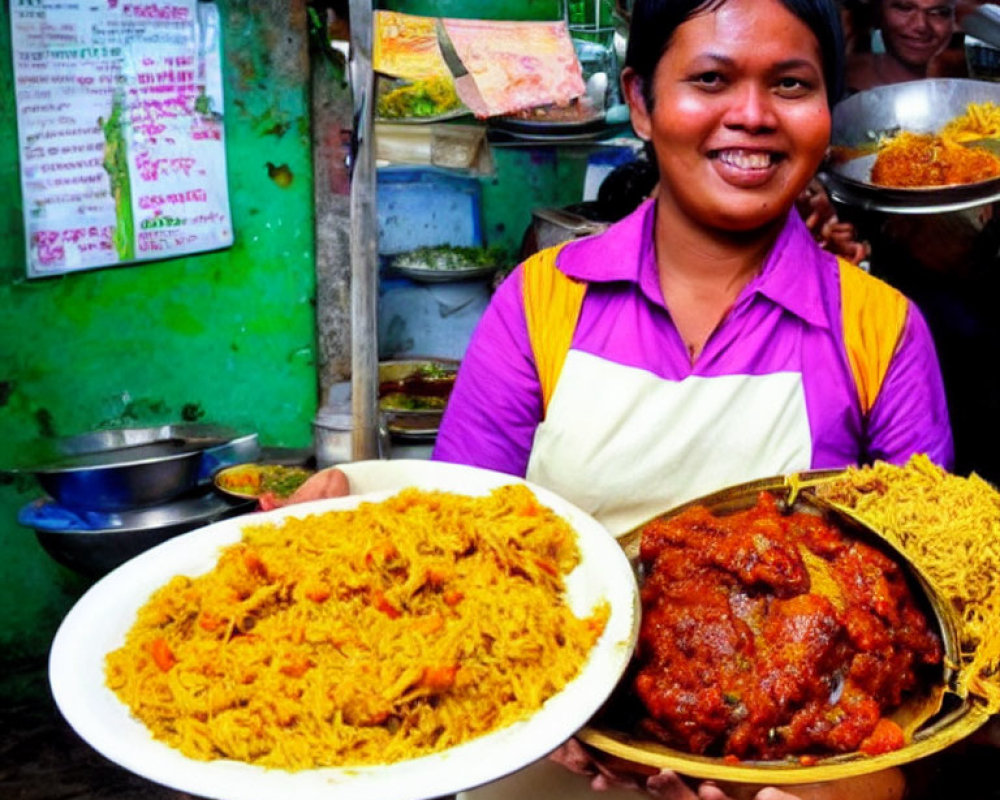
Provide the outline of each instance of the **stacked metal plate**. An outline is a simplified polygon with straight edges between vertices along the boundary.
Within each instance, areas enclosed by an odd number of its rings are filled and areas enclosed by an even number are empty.
[[[34,530],[41,545],[54,559],[82,574],[100,576],[135,555],[179,533],[249,510],[254,503],[224,497],[214,491],[210,478],[221,467],[255,460],[259,452],[258,435],[215,425],[181,424],[150,427],[100,430],[43,443],[30,461],[12,470],[33,475],[47,495],[23,507],[18,516],[19,523]]]

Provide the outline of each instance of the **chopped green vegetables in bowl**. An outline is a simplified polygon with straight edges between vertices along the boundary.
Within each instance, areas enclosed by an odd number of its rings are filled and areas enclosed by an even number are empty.
[[[312,470],[301,467],[272,464],[243,464],[223,469],[217,473],[214,480],[215,486],[224,493],[243,498],[258,498],[263,495],[270,494],[278,498],[287,498],[296,490],[313,474]]]
[[[485,247],[443,245],[437,246],[422,247],[394,256],[392,266],[398,269],[437,270],[466,270],[496,268],[505,260],[505,251],[497,246]]]

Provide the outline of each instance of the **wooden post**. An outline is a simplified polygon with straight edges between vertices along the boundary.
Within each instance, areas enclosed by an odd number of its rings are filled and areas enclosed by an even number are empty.
[[[352,411],[353,421],[352,456],[355,461],[378,457],[378,367],[377,342],[377,238],[374,154],[374,75],[372,67],[373,16],[371,0],[350,0],[349,6],[351,37],[350,76],[353,95],[354,127],[350,183],[352,355]]]

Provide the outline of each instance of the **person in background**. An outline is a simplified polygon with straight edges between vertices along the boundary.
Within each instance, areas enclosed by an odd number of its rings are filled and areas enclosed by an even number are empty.
[[[824,186],[818,178],[814,178],[796,200],[796,207],[808,229],[819,246],[838,256],[858,265],[865,265],[871,253],[870,243],[859,239],[856,226],[851,222],[840,218]]]
[[[860,91],[878,86],[922,79],[931,76],[934,60],[943,53],[948,46],[956,29],[955,24],[956,0],[876,0],[876,25],[881,32],[885,52],[854,52],[849,55],[847,63],[847,86],[849,91]]]
[[[622,84],[636,134],[652,144],[659,175],[653,197],[600,235],[565,243],[530,257],[498,288],[470,343],[438,433],[433,458],[524,476],[582,507],[618,536],[675,504],[731,484],[802,469],[845,466],[880,459],[900,464],[919,451],[950,467],[952,448],[948,415],[933,343],[920,311],[898,292],[818,246],[795,206],[823,159],[830,138],[830,108],[841,94],[844,56],[837,5],[829,0],[640,0],[634,6]],[[669,770],[655,774],[609,765],[572,740],[556,754],[563,764],[592,776],[595,789],[622,782],[669,800],[723,800],[725,790],[709,782],[693,787]],[[787,800],[794,797],[900,797],[902,782],[898,769],[789,792],[763,788],[757,800]],[[342,473],[326,469],[305,484],[292,501],[342,494],[348,489]]]

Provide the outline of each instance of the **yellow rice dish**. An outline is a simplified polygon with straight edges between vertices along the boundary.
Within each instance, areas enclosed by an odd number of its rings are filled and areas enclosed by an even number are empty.
[[[231,759],[285,769],[389,763],[440,751],[528,717],[578,674],[609,619],[605,602],[578,619],[564,599],[564,578],[580,560],[575,531],[524,487],[511,484],[480,498],[408,489],[383,502],[245,528],[242,541],[225,549],[213,571],[198,577],[175,577],[141,608],[124,646],[106,656],[107,685],[156,736],[195,760]]]

